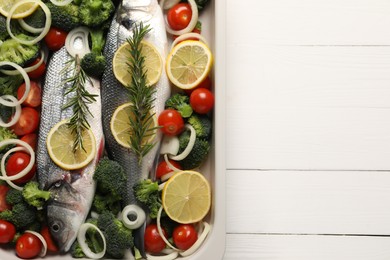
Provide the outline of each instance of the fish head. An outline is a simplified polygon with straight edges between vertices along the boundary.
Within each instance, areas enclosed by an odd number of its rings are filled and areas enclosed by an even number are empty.
[[[80,194],[74,189],[70,183],[65,180],[63,180],[54,184],[49,190],[53,195],[47,206],[47,219],[50,232],[61,252],[67,252],[77,237],[77,233],[80,226],[84,221],[84,218],[82,212],[82,208],[80,208]]]
[[[159,6],[156,0],[123,0],[121,5],[118,11],[117,22],[125,27],[131,31],[137,23],[143,22],[145,24],[152,20],[154,15],[156,11]]]

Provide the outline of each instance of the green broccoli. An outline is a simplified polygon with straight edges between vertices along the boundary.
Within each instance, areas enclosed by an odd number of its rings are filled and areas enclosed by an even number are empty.
[[[0,15],[0,41],[3,41],[9,37],[9,35],[6,28],[6,18],[4,16]]]
[[[72,245],[70,249],[70,253],[73,258],[87,258],[87,257],[84,253],[80,245],[76,239],[75,241]]]
[[[23,78],[21,75],[11,76],[0,74],[0,96],[5,95],[15,95],[18,87],[23,83]]]
[[[79,7],[76,5],[72,3],[68,4],[64,6],[58,6],[51,3],[46,3],[47,6],[51,12],[52,22],[52,26],[56,27],[65,31],[70,31],[75,28],[79,26],[80,26],[79,11]]]
[[[38,182],[34,181],[30,181],[25,184],[25,185],[22,192],[24,199],[28,204],[37,208],[42,208],[47,200],[49,200],[51,195],[51,192],[42,190],[39,189],[39,185]]]
[[[101,252],[103,249],[103,243],[102,239],[100,235],[96,230],[97,229],[88,229],[86,233],[86,241],[88,245],[88,246],[94,253]],[[83,251],[82,250],[80,245],[77,240],[72,244],[70,251],[70,252],[73,258],[87,258]],[[86,222],[94,225],[97,226],[97,219],[88,219]]]
[[[194,144],[193,148],[187,157],[180,161],[180,165],[186,170],[191,169],[195,169],[193,168],[199,167],[206,158],[209,152],[210,148],[210,143],[206,140],[202,138],[197,137]],[[179,149],[179,153],[183,152],[185,148],[186,148],[190,138],[190,132],[188,131],[184,131],[179,137],[180,148]]]
[[[39,56],[40,47],[38,43],[31,45],[25,45],[18,42],[15,39],[11,38],[4,41],[0,46],[0,61],[8,61],[13,62],[21,66],[23,66],[28,63],[35,59]],[[30,36],[23,34],[17,34],[16,37],[23,40],[31,40]]]
[[[92,47],[91,48],[91,52],[85,55],[81,60],[81,66],[84,71],[90,76],[94,77],[99,78],[101,77],[105,69],[106,65],[106,59],[102,53],[105,43],[104,33],[102,29],[91,29],[90,31],[91,43]]]
[[[118,214],[121,210],[121,199],[117,199],[119,198],[115,196],[109,196],[105,195],[95,194],[93,201],[93,210],[100,214],[101,213],[108,210],[112,212],[114,214]]]
[[[133,242],[132,231],[123,225],[122,221],[121,221],[114,216],[111,212],[106,211],[100,214],[98,218],[97,223],[98,228],[102,231],[105,237],[106,241],[106,252],[108,256],[117,259],[123,259],[126,249],[130,249],[134,246]]]
[[[35,28],[42,28],[45,26],[46,16],[44,12],[41,8],[37,8],[35,12],[30,15],[25,18],[24,17],[24,22],[29,25]]]
[[[0,127],[0,142],[9,139],[13,139],[17,138],[17,136],[13,131],[9,129],[4,127]],[[10,146],[4,146],[0,147],[0,152],[1,152],[7,149]]]
[[[159,210],[161,206],[160,196],[159,191],[159,186],[157,182],[153,182],[152,180],[148,179],[144,180],[142,180],[135,184],[133,188],[133,190],[137,200],[146,206],[149,210],[149,216],[153,219],[155,219]]]
[[[22,191],[15,189],[12,188],[8,190],[6,196],[6,202],[11,205],[19,204],[24,202],[24,197],[23,199]]]
[[[188,96],[184,94],[177,93],[173,95],[166,101],[165,106],[166,108],[170,108],[178,110],[178,111],[181,115],[183,118],[187,118],[191,116],[193,112],[193,110],[189,103],[189,96]]]
[[[83,0],[79,8],[79,16],[81,23],[89,27],[96,27],[101,25],[107,20],[111,17],[115,10],[115,6],[111,0]]]
[[[0,212],[0,219],[2,219],[10,222],[14,224],[17,229],[22,229],[27,227],[31,225],[37,221],[37,212],[36,208],[33,207],[24,202],[13,205],[11,210],[7,210]]]
[[[195,114],[195,113],[188,119],[188,123],[195,129],[196,135],[199,138],[209,138],[211,133],[212,127],[212,123],[208,116],[206,115],[205,115]]]

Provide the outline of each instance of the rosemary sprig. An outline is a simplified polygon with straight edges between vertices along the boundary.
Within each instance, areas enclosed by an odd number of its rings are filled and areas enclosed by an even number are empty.
[[[153,135],[158,127],[153,127],[153,118],[156,113],[150,113],[154,107],[153,103],[155,102],[154,93],[156,92],[155,88],[151,87],[146,84],[146,71],[144,67],[145,59],[142,55],[142,48],[141,43],[146,34],[151,30],[147,24],[145,27],[141,21],[138,28],[136,27],[133,32],[133,36],[126,40],[130,46],[130,58],[128,66],[132,76],[132,80],[128,86],[126,86],[129,92],[129,100],[132,105],[130,106],[131,114],[135,116],[130,118],[130,128],[132,133],[130,139],[130,144],[131,150],[137,155],[140,165],[143,157],[154,147],[155,143],[148,142],[144,143],[142,141],[147,137]]]
[[[67,66],[64,68],[63,73],[74,73],[70,77],[64,80],[63,84],[70,84],[69,89],[64,93],[67,95],[74,92],[76,94],[61,108],[63,109],[72,108],[73,114],[69,120],[68,125],[74,135],[73,153],[79,149],[83,149],[85,151],[83,144],[83,131],[89,128],[90,126],[87,120],[87,115],[92,115],[89,109],[88,105],[96,101],[95,97],[98,96],[89,93],[85,88],[86,81],[90,82],[90,79],[82,69],[80,65],[80,59],[77,54],[74,59],[70,60]]]

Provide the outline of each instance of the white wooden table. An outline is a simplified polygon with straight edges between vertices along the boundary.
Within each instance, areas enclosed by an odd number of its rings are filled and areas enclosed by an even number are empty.
[[[226,86],[227,168],[227,245],[224,260],[240,259],[297,259],[301,260],[334,259],[373,260],[390,258],[390,0],[226,0],[226,18],[227,82]]]

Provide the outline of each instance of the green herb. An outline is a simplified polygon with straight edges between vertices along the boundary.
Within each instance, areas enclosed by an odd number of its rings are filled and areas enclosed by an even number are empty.
[[[134,28],[133,37],[127,39],[130,46],[130,51],[131,57],[128,65],[132,75],[132,79],[130,83],[127,87],[129,91],[129,97],[131,104],[130,108],[131,110],[131,114],[135,116],[130,118],[130,126],[132,134],[131,133],[130,144],[131,150],[135,153],[139,160],[140,165],[143,157],[154,147],[155,143],[141,143],[146,137],[154,135],[155,130],[159,127],[153,127],[153,118],[156,113],[150,113],[153,108],[153,103],[155,99],[153,96],[156,90],[152,87],[146,84],[146,71],[144,67],[145,59],[141,53],[142,48],[141,43],[144,37],[150,30],[149,26],[143,26],[143,23],[140,23],[139,28]]]
[[[89,93],[85,88],[86,81],[91,82],[90,79],[82,69],[80,65],[80,59],[77,54],[76,57],[69,61],[68,65],[64,68],[63,73],[73,72],[73,75],[65,80],[63,83],[66,84],[70,84],[70,88],[66,91],[65,95],[67,95],[74,92],[76,94],[61,109],[66,109],[71,107],[73,110],[73,114],[70,119],[68,125],[72,131],[75,137],[73,147],[74,152],[79,149],[83,149],[85,151],[83,144],[83,131],[91,127],[90,126],[87,120],[87,114],[93,116],[90,111],[88,105],[96,101],[95,97],[98,96]]]

